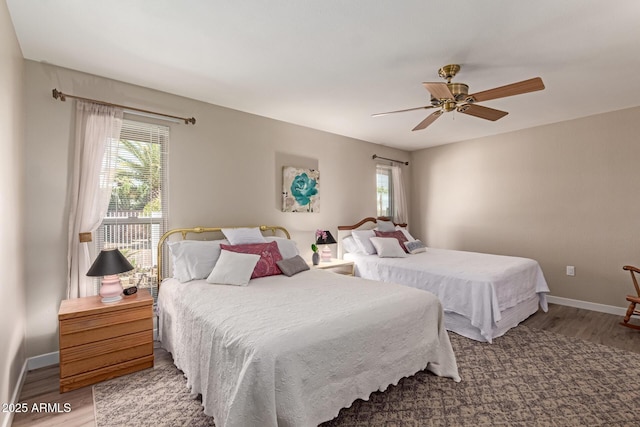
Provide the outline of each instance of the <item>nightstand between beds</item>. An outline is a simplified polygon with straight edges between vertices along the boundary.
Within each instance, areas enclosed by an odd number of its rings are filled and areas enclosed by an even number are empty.
[[[308,263],[311,269],[325,269],[340,274],[349,275],[353,276],[354,274],[355,265],[353,261],[343,260],[344,259],[331,258],[331,261],[320,261],[318,265],[313,265],[312,263]]]

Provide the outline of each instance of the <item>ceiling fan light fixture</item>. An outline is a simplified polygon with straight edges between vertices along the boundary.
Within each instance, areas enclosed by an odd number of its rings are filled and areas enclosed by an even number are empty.
[[[450,112],[454,110],[455,110],[457,105],[455,101],[451,100],[443,102],[442,107],[442,109],[446,112]]]

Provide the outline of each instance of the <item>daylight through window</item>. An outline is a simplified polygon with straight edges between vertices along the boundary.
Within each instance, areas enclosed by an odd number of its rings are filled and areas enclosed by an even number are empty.
[[[141,288],[148,288],[155,299],[157,295],[157,246],[159,239],[166,230],[167,216],[167,172],[169,127],[125,120],[117,146],[117,150],[113,150],[117,159],[115,175],[112,179],[112,193],[107,214],[96,234],[96,249],[116,247],[124,254],[134,267],[132,271],[121,275],[123,287],[134,286]]]
[[[376,170],[377,206],[377,216],[393,217],[393,195],[392,174],[390,166],[381,165],[377,165]]]

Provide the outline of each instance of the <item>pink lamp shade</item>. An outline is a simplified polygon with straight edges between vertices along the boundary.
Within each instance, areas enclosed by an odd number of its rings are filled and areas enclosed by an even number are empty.
[[[103,303],[110,303],[118,301],[122,299],[121,295],[123,291],[118,274],[131,270],[134,268],[124,256],[117,248],[110,248],[108,249],[103,249],[97,257],[86,275],[92,277],[104,276],[102,282],[100,293]]]

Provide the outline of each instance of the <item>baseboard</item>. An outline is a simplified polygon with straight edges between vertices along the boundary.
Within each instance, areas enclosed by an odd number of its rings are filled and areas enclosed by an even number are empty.
[[[550,303],[567,306],[584,309],[611,314],[623,316],[626,314],[627,307],[619,307],[584,301],[548,295],[546,300]]]
[[[10,403],[18,403],[20,394],[27,375],[28,369],[28,362],[26,359],[22,367],[19,377],[14,389],[13,393],[11,397]],[[6,417],[2,420],[1,427],[11,427],[13,420],[14,411],[9,411]]]
[[[0,427],[11,427],[13,420],[13,415],[12,411],[11,413],[8,412],[3,414],[5,416],[2,420],[1,418]]]
[[[57,351],[37,356],[31,357],[27,359],[27,370],[32,370],[57,364],[59,363],[59,352]]]

